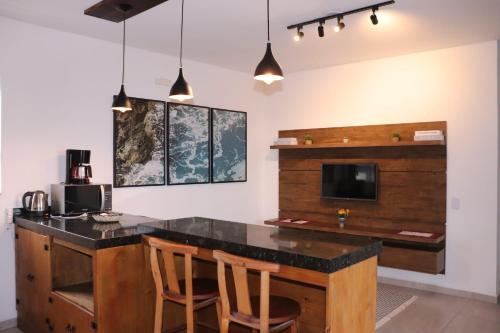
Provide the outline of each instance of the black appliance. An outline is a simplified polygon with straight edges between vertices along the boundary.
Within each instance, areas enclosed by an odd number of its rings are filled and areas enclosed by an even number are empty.
[[[53,215],[79,215],[85,213],[89,213],[108,212],[112,210],[112,188],[111,184],[85,184],[81,185],[75,184],[60,184],[51,184],[51,207]]]
[[[68,149],[66,152],[66,184],[90,184],[90,180],[92,177],[92,169],[90,165],[90,150],[81,150]]]
[[[353,200],[369,200],[373,201],[377,200],[378,184],[378,169],[377,164],[323,164],[321,178],[321,198]]]

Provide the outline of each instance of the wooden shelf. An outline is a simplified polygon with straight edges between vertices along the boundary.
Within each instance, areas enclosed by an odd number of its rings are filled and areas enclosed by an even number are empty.
[[[425,244],[438,244],[444,240],[445,238],[444,234],[439,234],[435,233],[434,236],[428,238],[426,237],[407,236],[398,234],[403,230],[394,230],[353,226],[346,225],[344,228],[340,228],[336,223],[329,223],[311,222],[304,224],[297,224],[290,222],[281,222],[277,219],[264,221],[266,225],[272,225],[282,227],[330,232],[334,233],[377,238],[385,240],[396,240],[416,243]]]
[[[443,139],[438,141],[401,141],[397,142],[389,141],[358,142],[354,142],[344,143],[340,142],[330,143],[318,143],[310,145],[301,144],[297,145],[273,145],[269,147],[272,149],[317,149],[340,148],[355,148],[378,147],[389,147],[428,146],[444,146],[447,144]]]
[[[74,303],[84,308],[92,313],[94,313],[93,285],[91,281],[87,283],[82,283],[78,284],[57,289],[57,290],[52,291],[73,303]]]

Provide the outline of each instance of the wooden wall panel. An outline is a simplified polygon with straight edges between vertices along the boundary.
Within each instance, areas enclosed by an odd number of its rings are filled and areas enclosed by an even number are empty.
[[[302,218],[325,223],[337,223],[335,212],[337,208],[351,208],[351,215],[347,223],[353,225],[393,229],[402,229],[444,233],[446,220],[446,145],[440,146],[420,146],[302,149],[280,150],[279,163],[280,171],[279,186],[279,198],[280,218]],[[325,163],[377,163],[379,168],[379,192],[377,201],[357,201],[326,199],[320,198],[321,166]],[[413,141],[414,130],[429,130],[438,129],[446,133],[446,122],[433,122],[431,123],[419,123],[320,129],[288,130],[279,132],[279,137],[296,137],[300,140],[307,134],[312,135],[316,143],[340,142],[345,135],[353,142],[364,142],[388,140],[393,132],[401,133],[402,140]]]
[[[280,170],[287,171],[321,171],[321,164],[328,163],[354,163],[372,163],[376,159],[380,171],[391,172],[446,172],[446,160],[445,156],[439,156],[422,158],[403,155],[390,158],[384,157],[378,155],[371,155],[366,151],[362,158],[357,158],[353,156],[345,155],[341,155],[337,152],[332,152],[329,154],[324,154],[325,149],[317,149],[313,152],[321,152],[321,155],[308,152],[299,156],[294,156],[292,152],[298,152],[291,150],[280,151]],[[410,147],[409,149],[413,150],[417,147]],[[392,148],[384,148],[389,151]]]
[[[337,208],[348,208],[352,210],[351,216],[353,220],[357,217],[416,221],[424,223],[444,224],[445,220],[445,212],[446,204],[445,200],[446,182],[445,175],[436,173],[379,172],[379,196],[377,201],[355,201],[328,199],[321,199],[320,186],[321,176],[319,171],[280,171],[280,209],[320,213],[334,216]]]

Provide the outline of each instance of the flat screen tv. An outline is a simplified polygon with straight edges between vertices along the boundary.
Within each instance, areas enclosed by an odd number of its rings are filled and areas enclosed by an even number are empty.
[[[373,201],[377,200],[378,174],[378,169],[377,164],[322,164],[321,189],[321,194],[322,198],[353,200],[366,200]]]

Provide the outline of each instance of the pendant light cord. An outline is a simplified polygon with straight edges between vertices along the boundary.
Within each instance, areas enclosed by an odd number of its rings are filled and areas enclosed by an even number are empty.
[[[269,6],[269,0],[267,0],[267,38],[269,43],[270,41],[270,23]]]
[[[122,61],[122,85],[124,84],[125,76],[125,52],[126,34],[126,15],[124,12],[123,30],[123,35]]]
[[[184,0],[182,0],[181,15],[181,22],[180,45],[180,68],[184,67],[183,66],[182,62],[183,52],[183,31],[184,13]]]

